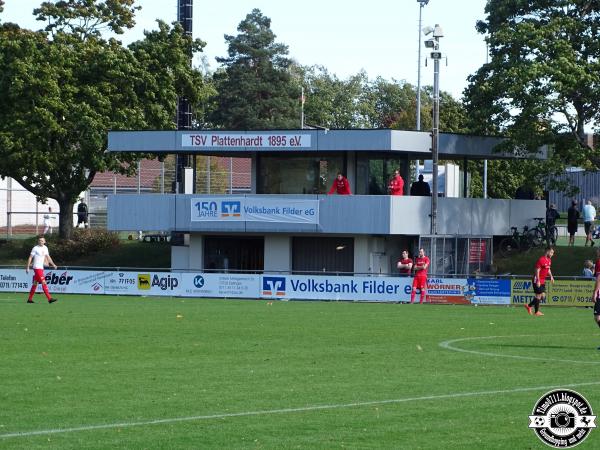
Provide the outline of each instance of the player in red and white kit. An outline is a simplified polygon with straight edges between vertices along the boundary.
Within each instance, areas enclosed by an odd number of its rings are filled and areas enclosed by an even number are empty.
[[[333,183],[330,190],[329,189],[328,195],[332,195],[335,191],[339,195],[351,195],[351,191],[349,182],[347,178],[343,176],[342,172],[338,172],[336,178]]]
[[[404,250],[401,255],[401,259],[397,262],[397,267],[401,276],[409,276],[412,270],[413,265],[413,261],[412,260],[409,256],[408,251]]]
[[[39,282],[42,286],[43,290],[49,303],[54,303],[57,299],[51,297],[45,280],[44,269],[44,265],[49,265],[56,269],[57,267],[50,256],[44,237],[40,237],[38,240],[38,244],[32,250],[28,259],[26,268],[26,272],[28,274],[33,261],[33,268],[34,274],[30,291],[27,303],[34,303],[33,298]]]
[[[533,278],[533,283],[534,297],[531,302],[527,305],[525,307],[530,315],[532,314],[532,307],[534,307],[534,313],[537,317],[545,315],[539,310],[541,301],[545,298],[545,282],[548,274],[552,283],[554,283],[554,279],[551,270],[551,259],[554,253],[554,249],[548,246],[545,250],[545,254],[538,259],[535,266],[535,270]]]
[[[402,196],[404,192],[404,181],[401,176],[399,170],[396,170],[394,176],[390,181],[388,186],[388,190],[391,196],[392,195]]]
[[[427,270],[430,264],[430,259],[426,256],[423,248],[419,249],[418,255],[415,259],[414,264],[415,275],[413,281],[411,295],[411,303],[414,303],[417,288],[420,290],[420,305],[426,300],[427,284]]]

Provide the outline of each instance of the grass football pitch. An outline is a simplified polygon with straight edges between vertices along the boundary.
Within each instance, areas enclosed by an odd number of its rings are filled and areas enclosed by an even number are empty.
[[[381,448],[484,449],[546,448],[528,427],[528,418],[536,401],[551,388],[569,387],[586,397],[597,415],[600,405],[600,331],[593,322],[591,309],[544,308],[545,317],[530,317],[522,307],[478,307],[328,302],[284,302],[70,295],[49,306],[38,293],[35,305],[25,305],[25,294],[0,294],[0,449],[194,449]],[[578,448],[600,448],[600,430],[594,430]]]

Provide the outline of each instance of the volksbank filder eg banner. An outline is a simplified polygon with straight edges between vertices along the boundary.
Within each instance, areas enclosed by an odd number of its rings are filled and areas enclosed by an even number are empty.
[[[215,197],[207,198],[191,198],[191,221],[244,221],[290,223],[319,224],[319,201],[304,199],[279,199],[236,197]]]

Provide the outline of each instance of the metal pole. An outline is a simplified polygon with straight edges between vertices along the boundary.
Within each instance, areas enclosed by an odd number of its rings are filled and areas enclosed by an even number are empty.
[[[233,159],[234,158],[230,157],[229,172],[230,192],[230,194],[233,194]]]
[[[438,189],[438,160],[439,138],[439,75],[441,54],[437,51],[439,47],[439,39],[435,37],[435,52],[431,52],[434,59],[434,75],[433,98],[433,116],[432,139],[432,196],[431,227],[431,234],[433,235],[437,234],[437,211]]]
[[[420,2],[419,17],[418,40],[418,65],[417,88],[417,94],[416,117],[416,130],[419,131],[421,130],[421,92],[421,52],[422,40],[421,32],[422,24],[422,11],[425,3]]]
[[[301,90],[301,127],[300,127],[303,131],[304,127],[304,100],[305,102],[304,95],[304,88],[302,85]]]
[[[484,164],[483,183],[483,198],[487,199],[488,197],[487,187],[488,181],[487,183],[488,175],[488,159],[484,160]]]
[[[161,194],[164,194],[165,190],[165,166],[164,159],[161,163],[161,191],[160,189]]]

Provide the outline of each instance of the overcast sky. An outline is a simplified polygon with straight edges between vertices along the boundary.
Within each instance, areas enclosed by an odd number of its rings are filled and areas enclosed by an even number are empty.
[[[304,0],[300,1],[270,0],[230,0],[210,1],[194,0],[194,36],[206,41],[205,55],[211,69],[218,67],[214,57],[227,55],[227,50],[223,36],[237,34],[237,25],[254,8],[259,8],[263,14],[272,19],[271,27],[277,36],[277,41],[289,45],[289,56],[304,65],[323,65],[332,73],[345,78],[364,69],[371,79],[380,76],[388,79],[405,80],[413,84],[417,83],[417,65],[419,0],[373,0],[369,2],[350,2],[346,0]],[[483,37],[475,32],[476,21],[484,19],[485,0],[431,0],[423,9],[423,26],[441,24],[445,35],[441,40],[441,49],[448,62],[442,65],[439,87],[459,98],[466,85],[466,78],[485,62],[486,49]],[[170,22],[175,21],[177,16],[177,0],[137,0],[142,9],[136,17],[137,26],[120,38],[126,43],[142,38],[144,29],[153,29],[157,18]],[[0,16],[2,20],[15,22],[26,28],[41,28],[43,23],[35,21],[31,13],[43,0],[6,0],[5,12]],[[432,65],[422,68],[422,85],[431,85],[433,77]],[[422,61],[430,50],[423,49]]]

